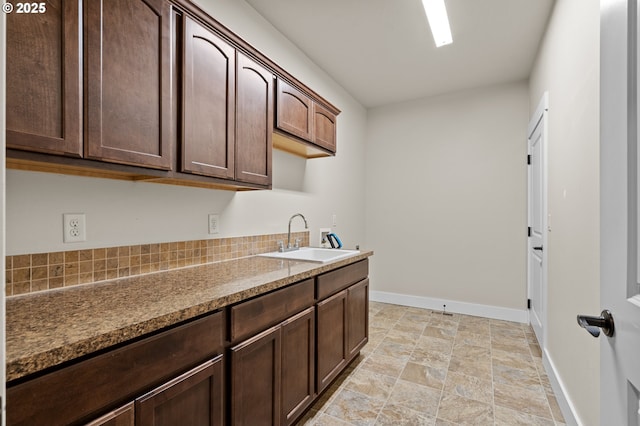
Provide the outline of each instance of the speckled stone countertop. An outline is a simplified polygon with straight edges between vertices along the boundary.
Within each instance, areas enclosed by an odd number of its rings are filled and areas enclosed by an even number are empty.
[[[354,256],[325,264],[275,259],[256,256],[115,280],[7,298],[6,303],[6,352],[7,382],[48,368],[221,308],[249,298],[364,259],[372,255],[372,251],[362,251]]]

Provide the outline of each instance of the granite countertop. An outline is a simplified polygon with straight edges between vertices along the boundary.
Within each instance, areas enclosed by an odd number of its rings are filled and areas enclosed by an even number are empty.
[[[198,316],[249,298],[364,259],[372,255],[372,251],[360,251],[358,255],[325,264],[276,259],[256,256],[144,275],[7,298],[6,303],[6,355],[7,381],[14,380]]]

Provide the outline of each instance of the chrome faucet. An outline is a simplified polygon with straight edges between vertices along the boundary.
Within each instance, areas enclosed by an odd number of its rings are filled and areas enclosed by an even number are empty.
[[[296,217],[301,217],[305,224],[305,229],[308,229],[308,224],[306,219],[301,213],[297,213],[292,216],[291,217],[288,224],[288,229],[287,244],[286,248],[281,245],[280,247],[280,251],[290,251],[299,249],[299,241],[297,238],[294,246],[291,245],[291,224],[292,220]]]

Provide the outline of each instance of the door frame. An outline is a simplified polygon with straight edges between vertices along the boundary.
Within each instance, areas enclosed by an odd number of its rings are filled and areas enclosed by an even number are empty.
[[[638,87],[640,80],[640,9],[635,2],[627,0],[601,0],[600,19],[600,302],[601,308],[610,310],[616,323],[613,337],[600,336],[600,423],[637,425],[640,420],[640,370],[637,363],[637,354],[640,350],[639,328],[640,288],[640,148],[640,91]]]
[[[542,337],[536,336],[539,340],[539,344],[543,352],[546,348],[547,306],[548,268],[548,232],[549,226],[548,203],[548,121],[549,99],[548,91],[545,91],[542,96],[535,111],[530,120],[527,130],[527,153],[531,156],[529,141],[534,131],[539,124],[543,126],[542,131],[542,174],[542,241],[543,250],[542,255],[542,302],[543,310],[541,319]],[[527,171],[527,223],[530,228],[532,222],[530,205],[532,192],[532,168],[528,164]],[[529,237],[527,239],[527,296],[530,301],[532,297],[532,284],[530,281],[532,265],[530,251],[532,250]],[[531,323],[531,313],[528,309],[529,323]]]
[[[6,192],[5,188],[6,184],[6,104],[6,65],[0,68],[0,282],[5,284],[6,238]],[[3,361],[0,366],[0,424],[6,424],[6,366]],[[3,290],[0,294],[0,359],[5,360],[6,345],[5,338],[5,293]],[[0,63],[6,64],[6,12],[0,15]]]

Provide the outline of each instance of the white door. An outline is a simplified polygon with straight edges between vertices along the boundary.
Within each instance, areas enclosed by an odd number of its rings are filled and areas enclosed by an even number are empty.
[[[601,243],[601,308],[610,310],[615,324],[613,336],[600,335],[601,355],[600,378],[601,424],[640,426],[639,402],[640,398],[640,283],[639,239],[640,219],[638,202],[640,188],[638,151],[638,112],[638,72],[638,13],[636,0],[601,0],[601,76],[600,97],[601,119],[600,125]]]
[[[528,218],[529,222],[528,236],[528,292],[530,303],[530,322],[541,347],[545,348],[544,335],[546,304],[546,261],[547,255],[544,250],[546,249],[546,162],[546,132],[548,108],[548,96],[546,92],[529,124],[528,131],[529,172],[528,181]]]

